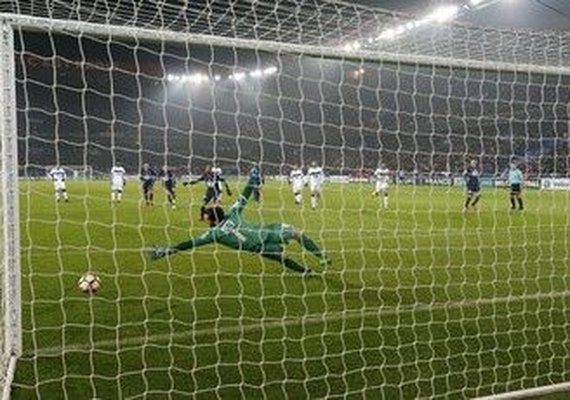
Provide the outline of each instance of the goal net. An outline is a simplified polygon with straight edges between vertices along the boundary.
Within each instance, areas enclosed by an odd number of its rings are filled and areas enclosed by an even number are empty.
[[[569,378],[570,264],[569,33],[503,30],[461,25],[445,19],[468,10],[462,7],[416,17],[334,1],[80,1],[2,2],[2,174],[2,275],[2,315],[4,319],[2,369],[19,357],[11,389],[12,398],[309,398],[471,398],[565,383]],[[150,249],[187,242],[183,247],[205,243],[209,226],[199,219],[207,187],[202,182],[186,186],[213,165],[221,169],[231,192],[219,200],[231,223],[231,207],[247,185],[251,166],[259,166],[265,179],[256,202],[253,195],[244,208],[241,223],[215,235],[218,241],[152,261]],[[248,250],[254,241],[290,241],[285,252],[296,264]],[[35,178],[36,171],[48,171],[57,166],[89,176],[60,184],[55,171],[51,181]],[[465,168],[474,168],[483,195],[466,206]],[[89,270],[100,276],[101,289],[89,296],[78,290],[78,279]],[[522,196],[510,196],[514,165],[524,174]],[[146,165],[155,173],[154,198],[144,198]],[[308,168],[322,167],[325,179],[318,189]],[[175,204],[170,196],[166,170],[177,179]],[[125,184],[110,178],[112,167],[123,167]],[[242,224],[260,224],[266,228],[250,237]],[[69,202],[55,202],[53,192],[65,189]],[[312,269],[310,277],[291,270],[300,265]],[[325,266],[316,247],[325,251],[332,264]],[[234,239],[241,251],[223,245]],[[309,239],[295,241],[298,229]],[[304,178],[292,174],[299,167]]]

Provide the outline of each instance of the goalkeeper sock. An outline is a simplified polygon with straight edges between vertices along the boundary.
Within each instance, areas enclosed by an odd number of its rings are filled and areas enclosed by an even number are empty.
[[[511,204],[511,208],[514,209],[516,208],[515,201],[514,197],[511,197],[510,200]]]
[[[519,209],[522,210],[523,210],[524,206],[523,208],[523,202],[522,198],[518,198]]]

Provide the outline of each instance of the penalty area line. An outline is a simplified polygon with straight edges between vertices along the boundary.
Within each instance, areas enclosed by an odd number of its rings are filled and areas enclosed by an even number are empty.
[[[384,307],[376,309],[354,310],[321,314],[309,314],[305,316],[277,318],[268,318],[256,323],[242,325],[238,324],[216,328],[207,328],[195,330],[190,329],[186,332],[157,334],[155,335],[131,337],[117,340],[103,340],[90,343],[75,344],[42,348],[35,350],[25,350],[23,356],[44,357],[62,355],[69,352],[88,352],[106,348],[111,348],[115,347],[119,350],[124,347],[142,346],[154,343],[167,342],[174,342],[181,339],[196,338],[203,336],[243,333],[259,330],[280,328],[292,326],[302,326],[322,324],[326,323],[386,316],[408,313],[438,311],[513,303],[537,300],[553,300],[570,297],[570,291],[539,293],[528,295],[512,296],[441,303],[429,303]]]

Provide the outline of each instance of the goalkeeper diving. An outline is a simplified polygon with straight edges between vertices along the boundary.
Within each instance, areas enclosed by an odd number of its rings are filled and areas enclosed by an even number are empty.
[[[314,241],[290,225],[281,223],[260,225],[247,222],[241,215],[250,197],[254,191],[261,183],[259,168],[252,168],[247,184],[238,200],[234,204],[227,213],[219,206],[209,207],[202,209],[202,219],[210,225],[210,229],[201,235],[173,246],[161,246],[153,248],[149,255],[152,260],[158,259],[194,248],[212,243],[218,243],[234,249],[259,254],[265,258],[279,262],[285,267],[298,273],[307,274],[313,272],[307,267],[302,265],[285,255],[284,248],[291,240],[295,240],[306,250],[319,259],[321,267],[331,264],[325,254]]]

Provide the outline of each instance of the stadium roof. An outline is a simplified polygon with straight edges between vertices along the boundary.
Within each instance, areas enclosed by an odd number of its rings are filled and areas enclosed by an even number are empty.
[[[570,1],[566,0],[479,0],[480,5],[486,5],[475,12],[466,13],[461,16],[460,21],[479,26],[540,30],[548,29],[559,30],[570,30]],[[352,3],[407,13],[414,15],[423,15],[431,8],[435,8],[439,5],[452,3],[461,5],[471,3],[471,0],[449,0],[444,2],[440,0],[354,0]]]
[[[449,0],[445,1],[395,0],[364,0],[348,1],[326,0],[262,0],[258,1],[196,0],[189,2],[150,0],[135,2],[128,0],[82,1],[70,2],[59,0],[20,2],[12,0],[0,4],[0,12],[22,14],[25,26],[58,30],[53,18],[100,24],[105,27],[114,26],[114,34],[126,32],[125,27],[145,30],[153,38],[168,34],[170,39],[182,40],[192,34],[192,41],[202,40],[202,44],[229,46],[233,45],[258,49],[264,45],[286,47],[292,51],[356,58],[371,58],[412,63],[423,63],[492,68],[498,65],[505,69],[568,74],[570,30],[526,31],[502,27],[486,27],[468,23],[487,14],[498,15],[488,20],[508,19],[509,11],[499,12],[497,7],[511,7],[511,14],[529,0]],[[567,22],[565,12],[570,6],[564,0],[534,0],[544,17],[525,18],[548,23],[551,29],[555,25],[550,14],[554,13]],[[447,5],[447,15],[443,15],[437,5]],[[42,22],[28,17],[44,17]]]

